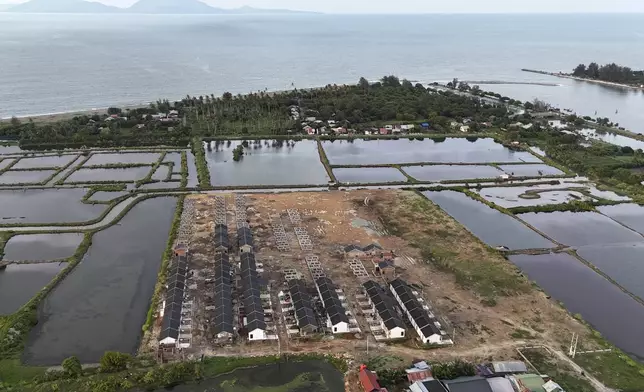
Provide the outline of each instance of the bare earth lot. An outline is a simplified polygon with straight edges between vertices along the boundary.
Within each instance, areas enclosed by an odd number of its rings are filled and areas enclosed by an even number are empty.
[[[215,253],[212,244],[215,214],[215,198],[223,195],[190,195],[185,202],[194,202],[194,219],[190,235],[191,267],[197,277],[190,293],[194,298],[192,336],[192,346],[184,352],[187,356],[212,355],[253,355],[308,351],[349,354],[359,360],[368,356],[390,354],[409,359],[418,358],[441,360],[459,357],[475,360],[515,358],[517,346],[545,344],[559,351],[568,344],[573,330],[583,338],[589,331],[529,283],[508,260],[484,245],[438,207],[416,193],[396,190],[366,190],[346,192],[333,191],[316,193],[246,194],[246,218],[255,237],[256,260],[263,265],[263,277],[273,299],[274,320],[278,341],[248,343],[238,338],[232,345],[215,345],[208,333],[208,325],[213,316],[205,309],[210,293],[205,281]],[[375,242],[385,249],[396,253],[396,275],[420,288],[425,299],[430,302],[448,334],[456,340],[454,346],[430,350],[417,344],[413,330],[408,331],[409,340],[395,343],[376,343],[359,311],[355,296],[365,278],[356,277],[343,257],[342,247],[351,244],[364,246]],[[287,210],[297,210],[302,221],[297,226],[306,228],[313,244],[313,253],[319,257],[326,275],[342,288],[363,332],[340,337],[327,335],[309,340],[288,339],[276,293],[284,289],[286,269],[295,270],[312,286],[312,280],[299,245]],[[279,251],[270,224],[280,219],[287,233],[289,251]],[[233,243],[237,214],[234,195],[226,195],[226,218]],[[383,278],[373,275],[373,266],[364,265],[371,279],[385,285]]]

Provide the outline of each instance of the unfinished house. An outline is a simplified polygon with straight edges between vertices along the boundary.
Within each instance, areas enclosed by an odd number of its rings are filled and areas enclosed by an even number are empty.
[[[253,238],[252,231],[247,227],[242,227],[237,230],[238,240],[238,248],[241,253],[249,253],[253,252]]]
[[[396,279],[390,283],[390,290],[403,310],[404,313],[416,331],[421,341],[425,344],[451,344],[453,343],[440,328],[440,324],[430,310],[428,306],[421,304],[417,296],[406,283],[400,279]]]
[[[222,224],[216,224],[213,239],[215,252],[225,252],[227,253],[230,249],[230,242],[229,238],[228,229],[226,225]]]
[[[190,313],[188,309],[184,310],[184,301],[186,290],[186,283],[188,271],[187,263],[187,256],[185,254],[176,258],[168,273],[166,292],[161,314],[162,320],[161,331],[159,337],[159,345],[165,347],[172,347],[185,348],[190,346]]]
[[[256,268],[256,263],[254,254],[250,253],[242,253],[240,269],[244,312],[243,321],[244,328],[249,341],[267,340],[267,325],[265,321],[265,315],[262,303],[260,281]]]
[[[372,308],[372,312],[374,320],[378,321],[385,339],[400,339],[405,337],[406,331],[405,325],[399,316],[395,306],[394,301],[382,287],[373,281],[369,281],[362,284],[367,295],[368,301]]]
[[[319,328],[316,316],[312,305],[312,301],[304,281],[299,279],[294,279],[289,281],[289,292],[290,298],[293,308],[296,323],[302,336],[318,332]]]
[[[218,343],[224,343],[233,339],[235,332],[234,324],[233,299],[233,294],[234,280],[233,269],[229,261],[227,254],[218,254],[215,256],[214,275],[214,294],[213,298],[214,306],[214,321],[212,326],[214,335]]]
[[[327,315],[327,327],[330,328],[333,334],[341,334],[350,332],[349,325],[349,320],[346,313],[346,309],[344,308],[336,290],[336,287],[330,279],[326,277],[321,277],[316,280],[317,289]]]

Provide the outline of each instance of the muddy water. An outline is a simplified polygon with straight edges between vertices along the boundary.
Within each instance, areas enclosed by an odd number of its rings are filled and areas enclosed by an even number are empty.
[[[96,363],[105,351],[111,350],[132,353],[136,350],[161,261],[177,200],[169,197],[146,200],[136,205],[118,224],[94,235],[92,245],[83,260],[73,271],[46,299],[39,310],[39,323],[30,334],[23,358],[28,364],[55,365],[71,355],[77,355],[82,362]]]
[[[512,250],[523,249],[553,248],[555,245],[517,220],[494,209],[459,192],[451,191],[442,191],[440,192],[423,192],[424,195],[455,219],[487,245],[494,247],[504,246]]]
[[[306,361],[304,362],[290,362],[260,366],[249,369],[239,369],[228,374],[203,381],[198,384],[181,385],[170,389],[175,392],[338,392],[344,390],[344,384],[343,375],[330,364],[320,361]],[[158,390],[161,392],[166,390]]]
[[[45,263],[47,264],[19,265],[8,265],[5,270],[0,270],[0,302],[0,315],[5,315],[12,314],[25,304],[36,294],[50,282],[60,271],[66,267],[66,263]]]
[[[624,227],[605,216],[594,212],[553,212],[551,213],[533,213],[519,214],[518,217],[530,224],[562,244],[570,246],[579,246],[620,243],[642,242],[644,239],[641,235]]]
[[[575,258],[565,253],[533,256],[529,255],[520,255],[510,256],[510,260],[523,270],[530,280],[534,281],[556,300],[563,302],[564,306],[573,314],[579,314],[606,338],[623,350],[644,359],[644,307],[609,281]]]
[[[284,141],[281,145],[270,140],[250,141],[242,159],[238,162],[233,161],[233,151],[241,142],[233,140],[230,144],[226,142],[218,144],[211,142],[212,151],[206,150],[206,158],[208,163],[211,179],[211,185],[216,186],[282,185],[325,185],[329,180],[325,169],[320,160],[316,141],[306,140],[288,143]]]
[[[542,163],[539,159],[527,152],[514,152],[489,138],[476,139],[456,138],[448,138],[443,141],[435,141],[427,138],[421,141],[405,139],[393,140],[367,140],[359,139],[352,142],[346,141],[323,141],[323,147],[329,160],[332,165],[354,165],[387,164],[422,162],[455,163],[533,162]]]
[[[72,256],[83,239],[83,235],[79,233],[62,233],[58,234],[41,234],[19,235],[13,236],[7,243],[5,247],[3,260],[22,261],[35,261],[64,259]]]

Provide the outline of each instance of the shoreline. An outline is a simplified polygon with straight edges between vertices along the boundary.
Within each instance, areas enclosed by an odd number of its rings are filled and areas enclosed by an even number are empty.
[[[613,82],[584,78],[579,77],[568,74],[542,71],[536,70],[526,69],[522,69],[523,72],[535,73],[539,74],[568,79],[596,84],[611,87],[626,88],[635,90],[640,91],[644,91],[644,87],[641,87],[630,85]]]

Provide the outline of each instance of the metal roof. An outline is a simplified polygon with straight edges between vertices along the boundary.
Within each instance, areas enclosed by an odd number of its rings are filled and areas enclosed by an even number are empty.
[[[247,245],[253,246],[253,238],[252,231],[247,227],[242,227],[237,230],[238,239],[238,243],[239,247]]]
[[[525,363],[520,361],[499,361],[497,362],[492,362],[492,367],[495,373],[527,373],[528,371],[527,367]]]
[[[214,227],[214,231],[215,233],[220,232],[227,232],[228,230],[228,229],[227,225],[223,224],[216,224]]]
[[[234,333],[233,324],[232,285],[232,277],[230,273],[232,269],[227,257],[216,257],[214,269],[215,273],[215,283],[213,300],[215,309],[214,310],[215,318],[213,324],[213,328],[216,335],[223,332]]]
[[[264,311],[261,299],[261,286],[259,277],[257,273],[254,255],[247,253],[241,255],[241,262],[242,268],[241,277],[241,281],[244,309],[247,321],[247,330],[252,331],[257,329],[266,330],[267,326],[264,320]]]
[[[411,289],[405,282],[400,279],[396,279],[390,283],[390,284],[400,299],[403,307],[407,310],[422,333],[426,338],[433,335],[440,334],[440,329],[433,323],[437,320],[429,316],[428,312],[422,306],[413,293]]]
[[[325,277],[321,277],[316,280],[316,285],[317,285],[326,311],[333,325],[336,325],[341,322],[344,322],[348,324],[349,321],[344,308],[335,290],[335,286],[329,278]]]
[[[308,326],[318,327],[317,319],[313,310],[311,298],[308,292],[304,281],[297,279],[289,280],[289,290],[292,302],[295,309],[295,314],[300,328],[304,328]]]
[[[384,290],[380,285],[373,281],[366,281],[363,285],[383,322],[389,331],[397,327],[405,329],[405,325],[399,317],[394,305],[393,300]]]
[[[230,247],[230,243],[229,236],[227,231],[217,231],[219,232],[215,232],[213,236],[213,240],[215,248],[218,248],[223,247],[227,249],[231,248]]]

